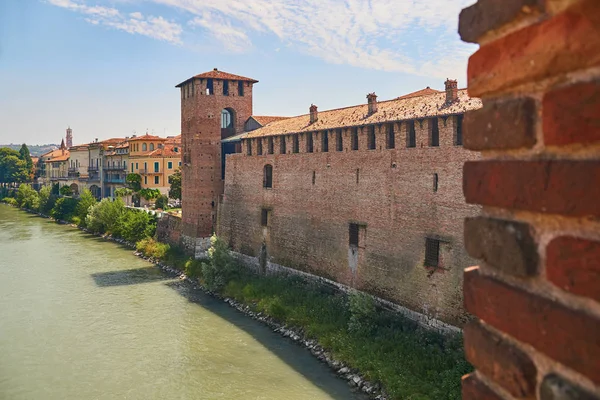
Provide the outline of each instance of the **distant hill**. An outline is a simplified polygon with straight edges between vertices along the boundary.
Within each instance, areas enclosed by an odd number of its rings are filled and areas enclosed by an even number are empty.
[[[60,146],[56,144],[32,145],[26,144],[30,152],[31,156],[38,157],[43,154],[47,152],[58,148]],[[14,144],[0,144],[0,148],[7,147],[18,151],[21,148],[22,144]]]

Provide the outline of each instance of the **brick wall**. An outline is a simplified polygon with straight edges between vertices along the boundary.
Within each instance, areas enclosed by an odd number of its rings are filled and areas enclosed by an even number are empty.
[[[456,122],[456,116],[439,119],[440,147],[428,147],[428,120],[417,124],[417,148],[405,148],[407,123],[395,126],[397,149],[385,149],[385,126],[376,129],[376,150],[367,150],[367,128],[359,133],[359,151],[350,150],[350,129],[344,131],[344,151],[335,152],[335,133],[329,132],[329,152],[321,152],[321,132],[313,133],[314,153],[305,153],[306,135],[300,135],[300,153],[293,155],[291,137],[287,137],[287,154],[279,154],[281,136],[274,139],[275,154],[266,154],[267,142],[264,138],[262,156],[248,156],[245,151],[227,157],[226,182],[223,205],[220,209],[219,234],[228,240],[233,249],[245,254],[258,256],[264,239],[270,262],[318,275],[357,288],[448,323],[459,326],[464,323],[465,317],[462,307],[462,265],[474,265],[463,246],[463,217],[476,215],[480,207],[465,204],[461,188],[462,166],[466,160],[477,159],[478,155],[453,144]],[[441,239],[439,269],[423,267],[426,237]],[[361,225],[356,263],[349,253],[349,226],[351,222]],[[263,168],[267,163],[273,166],[273,189],[263,188]],[[267,227],[261,225],[261,211],[264,207],[269,212]],[[438,174],[438,191],[434,193],[433,174]]]
[[[178,216],[173,215],[164,213],[162,217],[158,219],[157,224],[156,232],[157,240],[161,242],[166,243],[173,245],[181,246],[182,219]]]
[[[481,216],[465,220],[465,244],[469,254],[481,260],[480,266],[466,269],[464,276],[464,307],[477,318],[465,327],[465,349],[467,357],[478,371],[463,378],[463,399],[600,399],[600,27],[600,2],[596,0],[480,0],[461,13],[459,31],[464,41],[478,42],[482,47],[468,60],[469,95],[483,98],[484,108],[465,115],[465,147],[482,153],[482,160],[467,162],[464,167],[464,194],[468,203],[483,205]]]
[[[207,84],[207,79],[193,79],[194,91],[182,87],[181,109],[182,153],[182,209],[183,235],[192,238],[206,238],[210,236],[216,224],[217,203],[223,190],[223,181],[221,177],[221,111],[226,108],[234,111],[235,127],[236,131],[241,131],[245,122],[252,113],[252,84],[244,82],[244,96],[237,96],[237,90],[230,90],[229,95],[224,97],[222,88],[223,80],[213,79],[214,94],[210,95],[206,94]]]

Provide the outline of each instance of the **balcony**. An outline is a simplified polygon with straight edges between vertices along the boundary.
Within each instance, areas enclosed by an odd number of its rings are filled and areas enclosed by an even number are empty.
[[[114,166],[110,165],[108,165],[103,167],[103,169],[106,171],[124,171],[127,169],[126,166],[122,165],[118,165]]]
[[[79,170],[78,172],[77,170],[73,171],[72,172],[70,168],[68,172],[68,177],[72,179],[77,178],[80,176]]]
[[[88,172],[97,172],[99,170],[98,166],[88,166]]]
[[[139,169],[138,173],[141,175],[147,175],[156,174],[160,174],[161,172],[161,171],[145,169]]]
[[[91,175],[87,177],[87,181],[92,182],[99,182],[100,180],[99,175],[94,175],[96,174],[92,175]]]
[[[105,182],[108,183],[113,183],[124,184],[125,182],[125,178],[123,177],[115,177],[109,176],[105,178]]]

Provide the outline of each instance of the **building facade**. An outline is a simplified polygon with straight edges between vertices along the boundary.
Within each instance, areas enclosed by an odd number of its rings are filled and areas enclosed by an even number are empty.
[[[241,113],[221,88],[208,94],[203,86],[191,91],[196,98],[187,97],[187,89],[182,86],[182,125],[184,149],[183,212],[183,235],[192,235],[194,226],[200,240],[214,230],[228,241],[233,250],[251,256],[265,258],[264,262],[293,268],[357,288],[430,317],[457,326],[464,324],[461,268],[474,262],[463,249],[463,218],[479,213],[479,207],[465,204],[461,186],[462,164],[479,156],[462,148],[462,117],[466,111],[480,108],[482,103],[457,88],[457,81],[447,80],[445,91],[426,89],[388,101],[378,102],[375,93],[367,95],[367,104],[320,112],[313,104],[308,114],[285,119],[275,118],[262,125],[259,118],[248,117],[231,136],[222,135],[220,141],[215,132],[216,120],[202,117],[219,115],[224,110],[236,115],[245,115],[252,107],[251,98],[244,97]],[[221,165],[219,156],[227,153],[225,147],[236,143],[240,151],[226,156],[226,162]],[[191,143],[211,143],[213,154],[198,150]],[[202,254],[202,242],[195,241],[196,255]],[[215,207],[218,211],[218,224],[212,221]],[[224,167],[224,180],[218,178]],[[190,193],[211,194],[204,197]]]

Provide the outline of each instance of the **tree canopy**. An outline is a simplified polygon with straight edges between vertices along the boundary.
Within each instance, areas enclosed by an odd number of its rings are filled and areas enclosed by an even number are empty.
[[[176,199],[181,200],[181,172],[178,168],[178,170],[176,170],[174,174],[169,177],[170,188],[169,191],[169,197],[173,199]]]
[[[7,148],[0,148],[0,184],[11,183],[20,183],[29,181],[31,177],[30,175],[30,171],[25,160],[21,159],[21,155],[20,152]]]

